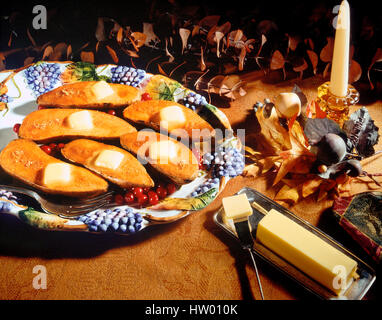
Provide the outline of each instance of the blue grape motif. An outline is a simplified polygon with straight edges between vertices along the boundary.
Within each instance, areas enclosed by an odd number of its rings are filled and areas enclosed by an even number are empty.
[[[141,69],[136,69],[131,67],[123,66],[118,66],[116,67],[112,67],[111,70],[112,77],[111,78],[111,82],[114,83],[118,83],[127,85],[135,87],[138,87],[146,75],[145,71]]]
[[[13,98],[8,96],[7,94],[2,94],[4,95],[0,95],[0,103],[9,103],[13,101]]]
[[[220,179],[218,178],[211,178],[207,180],[201,185],[191,193],[191,197],[196,197],[208,191],[213,188],[217,188],[219,187]]]
[[[203,164],[206,166],[208,170],[212,169],[212,174],[214,178],[229,177],[234,177],[240,175],[243,171],[245,166],[245,162],[244,155],[237,149],[233,147],[229,147],[225,148],[220,146],[213,154],[207,152],[203,157]]]
[[[17,204],[17,200],[18,200],[17,196],[15,196],[12,192],[5,190],[0,190],[0,199],[3,199],[11,201],[15,203],[16,204]]]
[[[31,66],[25,70],[25,75],[28,85],[32,90],[37,97],[42,94],[52,90],[55,86],[58,81],[59,81],[61,72],[59,64],[51,63],[42,63],[40,64],[36,64]]]
[[[201,95],[194,92],[189,92],[185,97],[177,101],[180,105],[181,104],[194,111],[199,108],[204,106],[208,104],[208,103],[205,97]]]
[[[92,232],[113,232],[129,234],[135,233],[141,229],[143,220],[142,215],[133,211],[131,208],[121,209],[123,208],[116,208],[112,209],[98,210],[79,217],[78,220],[88,225],[88,230]]]

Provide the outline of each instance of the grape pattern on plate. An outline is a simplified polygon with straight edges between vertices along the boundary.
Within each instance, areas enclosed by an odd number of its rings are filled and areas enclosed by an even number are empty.
[[[211,178],[207,180],[201,185],[191,193],[191,197],[196,197],[208,191],[213,188],[217,188],[219,187],[220,179],[218,178]]]
[[[130,208],[115,208],[113,209],[101,209],[87,214],[79,217],[78,220],[88,225],[88,230],[92,232],[115,232],[131,234],[136,232],[140,230],[142,226],[143,219],[141,214],[135,212]]]
[[[60,79],[61,72],[59,64],[53,63],[42,63],[36,64],[31,66],[25,70],[25,75],[29,88],[31,88],[34,94],[37,96],[52,90]]]
[[[13,98],[8,96],[7,94],[2,94],[4,95],[0,95],[0,103],[9,103],[13,101]]]
[[[136,69],[131,67],[123,66],[119,66],[115,67],[112,67],[110,70],[112,75],[111,80],[112,83],[118,83],[128,85],[135,87],[138,87],[146,75],[145,71],[141,69]]]
[[[200,107],[207,105],[208,103],[205,97],[201,95],[194,92],[189,92],[185,97],[177,101],[180,105],[181,104],[194,111]]]
[[[0,190],[0,199],[3,199],[11,201],[15,203],[16,204],[17,204],[17,200],[18,200],[17,196],[16,196],[11,192],[4,190]]]
[[[213,178],[232,177],[242,174],[245,166],[245,162],[244,155],[237,149],[233,147],[220,147],[213,153],[206,153],[203,157],[203,164],[209,171],[211,168]]]

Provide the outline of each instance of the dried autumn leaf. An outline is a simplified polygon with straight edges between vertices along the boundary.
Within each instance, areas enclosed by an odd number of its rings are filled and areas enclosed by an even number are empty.
[[[271,70],[275,70],[279,69],[284,68],[285,62],[285,60],[283,56],[279,50],[276,50],[273,54],[271,59],[270,68]]]
[[[93,52],[89,51],[90,52],[82,51],[80,57],[81,57],[81,61],[85,62],[94,63],[94,56]]]
[[[130,57],[139,58],[139,56],[136,51],[130,50],[126,50],[126,52]]]
[[[61,60],[62,57],[65,56],[67,48],[67,44],[63,42],[59,42],[61,43],[56,44],[53,50],[53,53],[49,56],[50,60],[55,61]]]
[[[351,62],[349,70],[349,83],[353,83],[359,80],[362,74],[362,70],[360,65],[359,64],[359,63],[354,60],[351,60]]]
[[[261,173],[263,174],[269,171],[270,170],[280,161],[281,157],[279,156],[272,156],[268,157],[258,160],[258,164],[261,169]]]
[[[307,50],[307,54],[309,58],[313,68],[313,72],[316,76],[318,62],[318,58],[317,54],[313,51],[311,50]]]
[[[53,52],[53,48],[51,46],[47,46],[44,51],[43,53],[42,60],[46,59],[44,58],[49,58],[49,57]]]
[[[34,47],[37,47],[37,45],[29,30],[29,28],[27,28],[27,35],[29,39]]]
[[[27,57],[24,61],[24,66],[26,66],[32,63],[33,63],[34,59],[34,57]]]
[[[159,73],[167,77],[167,74],[163,69],[160,64],[156,65],[158,66],[158,69]]]
[[[151,23],[144,22],[143,25],[143,32],[146,36],[145,45],[150,46],[151,41],[152,42],[155,43],[160,42],[160,40],[153,30],[153,24]]]
[[[302,188],[302,197],[305,198],[313,194],[317,191],[318,191],[320,186],[323,181],[323,179],[319,177],[315,177],[310,179],[309,179],[303,183]]]
[[[188,39],[191,33],[190,30],[184,28],[180,28],[179,31],[180,36],[182,41],[182,49],[181,53],[183,54],[184,50],[187,46]]]
[[[328,37],[326,46],[321,50],[320,55],[320,59],[324,62],[330,62],[332,61],[334,46],[334,38],[330,37]]]
[[[146,35],[144,33],[138,32],[134,32],[131,34],[131,38],[132,37],[136,47],[139,48],[143,46],[145,44],[146,40]]]
[[[214,40],[216,41],[217,45],[217,50],[216,48],[217,53],[217,57],[220,57],[220,45],[222,38],[223,40],[224,35],[225,34],[219,31],[216,31],[215,34]]]
[[[269,152],[271,156],[272,155],[278,155],[281,151],[288,150],[292,147],[289,134],[287,130],[280,124],[275,108],[272,108],[270,115],[268,118],[265,117],[264,112],[264,107],[257,109],[256,114],[261,129],[260,132],[261,137],[258,141],[263,147],[265,152]]]
[[[198,25],[205,28],[210,28],[218,24],[219,20],[220,20],[220,16],[218,15],[210,15],[205,17],[199,21]]]
[[[98,42],[99,41],[105,41],[106,39],[104,24],[104,19],[102,17],[98,17],[96,30],[95,32],[95,36]]]
[[[331,65],[331,62],[327,63],[327,64],[323,72],[323,78],[327,78],[329,74],[329,69]]]
[[[311,49],[309,50],[314,50],[314,44],[312,39],[310,38],[308,38],[304,40],[304,43]]]
[[[291,49],[289,50],[295,51],[298,45],[301,41],[301,39],[297,36],[291,36],[287,34],[288,40],[288,50]]]
[[[299,193],[297,189],[298,188],[292,188],[287,185],[283,185],[281,189],[278,192],[275,197],[275,200],[279,200],[288,202],[292,202],[293,204],[297,203],[297,202],[299,198]]]
[[[290,172],[307,173],[309,172],[310,168],[316,159],[316,156],[310,152],[306,145],[305,137],[302,128],[298,122],[294,122],[292,129],[288,133],[291,147],[286,151],[282,151],[278,154],[282,156],[283,160],[272,185],[276,185],[280,180],[284,178],[286,174]]]
[[[230,32],[227,37],[227,47],[231,47],[230,46],[241,48],[244,44],[243,40],[244,41],[245,40],[244,35],[242,30],[238,29]]]
[[[247,51],[245,47],[244,46],[241,50],[240,54],[238,58],[239,62],[238,63],[238,67],[239,71],[243,71],[244,67],[244,63],[245,57],[247,53]]]
[[[116,39],[118,43],[122,43],[124,33],[124,29],[122,28],[120,28],[117,33]]]
[[[106,45],[106,48],[108,51],[115,64],[118,64],[119,59],[116,53],[110,46]]]
[[[256,164],[251,164],[246,166],[243,171],[243,176],[253,177],[257,177],[260,171],[260,169],[258,165]]]
[[[207,34],[206,39],[208,44],[212,46],[215,42],[214,37],[215,39],[215,33],[218,29],[218,27],[216,26],[215,26],[211,27],[211,28]]]
[[[66,58],[69,60],[71,60],[72,50],[72,46],[70,45],[68,45],[66,52]]]
[[[0,71],[5,70],[5,65],[4,60],[5,62],[5,55],[4,57],[3,53],[0,52]]]
[[[308,67],[308,65],[305,59],[303,59],[303,64],[299,66],[293,68],[293,69],[295,72],[299,72],[300,74],[299,78],[302,79],[303,74],[303,70],[304,72]]]
[[[374,90],[374,85],[371,80],[370,77],[370,72],[375,63],[380,62],[382,61],[382,49],[380,48],[378,48],[374,56],[368,69],[367,74],[371,89]]]
[[[198,34],[200,30],[200,26],[199,25],[195,25],[193,29],[191,34],[192,36],[193,37]]]
[[[168,62],[173,62],[175,59],[168,50],[168,40],[166,37],[165,44],[165,48],[166,56],[170,57],[169,58]]]
[[[200,69],[202,72],[206,70],[207,67],[206,66],[204,59],[204,52],[202,46],[201,49],[201,56],[200,65]]]

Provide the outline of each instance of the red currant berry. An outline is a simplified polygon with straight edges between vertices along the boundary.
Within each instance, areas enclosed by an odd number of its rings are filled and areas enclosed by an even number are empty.
[[[45,106],[39,105],[38,107],[38,111],[39,110],[45,109]]]
[[[114,197],[114,202],[118,205],[123,205],[124,203],[124,197],[120,194],[116,194]]]
[[[49,146],[50,147],[52,151],[57,149],[57,144],[53,143],[49,144]]]
[[[146,92],[142,94],[141,99],[141,100],[145,101],[149,100],[153,100],[152,99],[149,93]]]
[[[139,187],[135,187],[131,190],[133,191],[133,195],[136,197],[138,197],[138,196],[143,194],[143,188]]]
[[[143,194],[141,194],[137,197],[138,203],[138,204],[142,206],[146,204],[148,200],[148,196],[147,195],[142,193]]]
[[[13,130],[17,135],[19,133],[19,131],[21,124],[18,123],[14,125]]]
[[[130,204],[134,202],[135,200],[134,194],[131,192],[127,192],[124,197],[125,202],[128,204]]]
[[[156,187],[159,188],[166,188],[166,184],[162,182],[160,182],[156,184]]]
[[[109,109],[107,113],[114,116],[116,115],[116,111],[112,109],[110,109],[110,111]]]
[[[159,198],[157,194],[155,192],[151,191],[148,196],[149,198],[149,204],[151,205],[155,205],[159,202]]]
[[[60,150],[64,148],[65,146],[65,144],[64,143],[60,143],[57,145],[57,149]]]
[[[143,193],[149,193],[151,188],[149,187],[144,187],[143,189]]]
[[[158,194],[159,199],[164,199],[167,195],[167,189],[166,189],[162,187],[158,187],[156,190],[157,196]]]
[[[50,146],[46,145],[42,145],[40,148],[46,153],[49,155],[51,154],[52,150]]]
[[[169,195],[174,193],[176,190],[176,186],[173,184],[171,183],[167,185],[167,192]]]

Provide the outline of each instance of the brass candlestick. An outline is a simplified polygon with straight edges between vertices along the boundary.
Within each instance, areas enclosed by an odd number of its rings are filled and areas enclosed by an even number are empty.
[[[348,119],[349,111],[349,107],[356,104],[359,100],[359,93],[352,85],[348,85],[348,91],[346,97],[339,97],[332,94],[329,89],[329,82],[326,82],[319,87],[318,88],[318,93],[317,102],[322,110],[327,113],[327,117],[333,120],[339,124],[341,128],[344,122]]]

